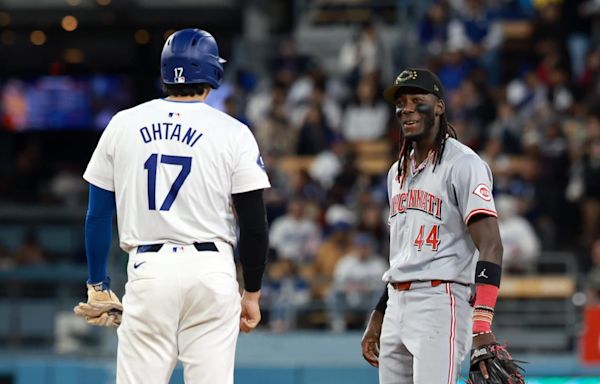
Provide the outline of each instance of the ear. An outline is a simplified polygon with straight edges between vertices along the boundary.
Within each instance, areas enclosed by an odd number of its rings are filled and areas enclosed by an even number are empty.
[[[434,111],[436,116],[440,116],[440,115],[444,114],[445,110],[445,104],[443,100],[442,99],[438,99],[435,106],[435,110]]]

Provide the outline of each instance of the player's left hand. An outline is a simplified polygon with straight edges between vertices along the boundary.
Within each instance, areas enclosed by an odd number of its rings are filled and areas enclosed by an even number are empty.
[[[486,345],[492,344],[496,342],[496,339],[493,333],[489,333],[479,334],[473,337],[472,344],[472,350],[476,350]],[[488,373],[487,368],[485,361],[479,361],[479,368],[484,378],[486,379],[490,378]]]
[[[88,298],[87,303],[80,302],[73,310],[76,316],[84,317],[89,324],[95,326],[118,327],[121,323],[123,307],[117,296],[109,289],[104,289],[98,288],[98,285],[87,284],[87,294]]]
[[[506,347],[497,343],[493,333],[487,333],[478,335],[473,337],[473,346],[471,352],[471,360],[468,384],[500,383],[505,384],[524,384],[524,370],[512,358]]]
[[[241,303],[240,326],[240,330],[246,333],[250,332],[256,328],[259,323],[261,319],[260,307],[259,305],[260,291],[254,292],[250,292],[244,291],[242,296]]]

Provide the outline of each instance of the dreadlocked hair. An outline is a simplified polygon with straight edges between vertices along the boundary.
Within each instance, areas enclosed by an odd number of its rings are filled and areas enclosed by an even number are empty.
[[[444,151],[447,138],[450,137],[456,139],[457,137],[455,129],[448,121],[445,112],[440,117],[440,124],[434,145],[432,149],[433,153],[433,162],[434,166],[433,171],[435,171],[437,165],[441,163],[442,156]],[[402,188],[405,178],[404,176],[408,173],[409,161],[409,157],[412,146],[410,141],[403,137],[399,156],[398,169],[398,179],[400,182]]]

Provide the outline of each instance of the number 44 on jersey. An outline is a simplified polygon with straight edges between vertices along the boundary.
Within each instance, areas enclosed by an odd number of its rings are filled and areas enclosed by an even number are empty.
[[[418,251],[422,250],[423,246],[430,246],[432,251],[437,251],[440,242],[439,237],[439,225],[435,225],[431,226],[421,225],[419,229],[418,235],[414,241],[414,245]],[[425,238],[425,233],[428,233],[426,237]]]

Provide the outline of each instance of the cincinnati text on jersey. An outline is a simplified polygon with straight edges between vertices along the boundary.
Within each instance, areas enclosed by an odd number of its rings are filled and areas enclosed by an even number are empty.
[[[442,205],[442,200],[434,195],[422,190],[415,189],[411,189],[407,192],[403,192],[394,196],[393,196],[391,204],[391,213],[390,217],[394,217],[397,213],[405,213],[408,209],[422,211],[438,219],[441,219]]]
[[[192,147],[199,139],[203,134],[192,127],[187,128],[187,130],[182,130],[181,124],[177,124],[165,122],[158,122],[150,125],[150,127],[146,126],[139,129],[143,142],[147,143],[158,140],[174,140],[179,141]]]

